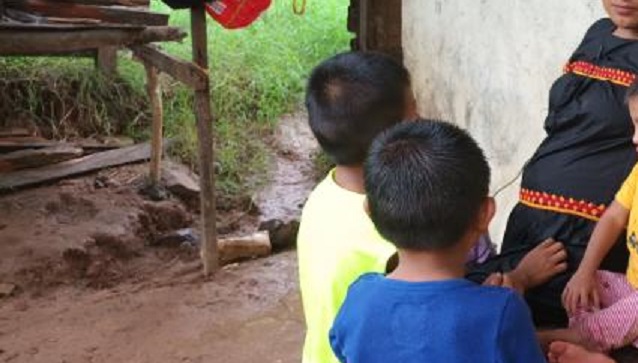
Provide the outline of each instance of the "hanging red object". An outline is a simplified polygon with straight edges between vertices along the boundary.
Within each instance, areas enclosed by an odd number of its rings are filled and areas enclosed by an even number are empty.
[[[254,22],[271,4],[271,0],[214,0],[205,2],[206,11],[213,18],[223,26],[228,29],[234,29],[243,28]]]

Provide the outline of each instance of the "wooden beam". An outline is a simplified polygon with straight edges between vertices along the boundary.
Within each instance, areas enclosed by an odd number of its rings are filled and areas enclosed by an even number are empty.
[[[120,47],[159,41],[172,41],[182,39],[186,35],[180,28],[166,27],[148,27],[142,30],[132,29],[87,29],[79,31],[73,29],[53,31],[40,29],[31,31],[9,30],[0,31],[0,55],[34,55],[80,51],[94,49],[106,46],[116,46]]]
[[[22,22],[4,23],[0,23],[0,32],[3,32],[12,30],[24,32],[35,32],[39,31],[60,32],[69,32],[73,31],[78,32],[88,30],[115,30],[142,31],[148,27],[144,25],[126,24],[117,24],[105,23],[98,21],[88,23],[84,22],[80,18],[79,22],[50,23],[34,22],[26,23]],[[38,20],[49,19],[39,17]]]
[[[68,3],[88,5],[95,5],[110,6],[115,5],[119,6],[142,7],[149,7],[149,0],[58,0],[59,2]]]
[[[210,87],[207,80],[205,89],[195,91],[194,102],[194,108],[197,124],[200,173],[200,184],[201,192],[200,197],[203,234],[202,234],[201,255],[204,267],[204,274],[207,276],[217,271],[219,267],[219,256],[217,242],[216,219],[215,184],[214,167],[214,142],[212,128],[213,120],[211,111],[210,94]],[[206,16],[203,4],[191,9],[191,27],[193,60],[201,68],[207,70],[208,66],[207,34],[206,27]]]
[[[58,1],[42,0],[12,0],[7,6],[16,9],[40,14],[46,16],[65,18],[81,18],[96,19],[110,23],[127,23],[157,26],[164,26],[168,24],[169,15],[157,13],[142,9],[137,9],[91,5],[85,5],[73,3],[63,3]]]
[[[368,51],[368,25],[369,7],[368,0],[359,0],[359,32],[358,36],[359,44],[359,50],[364,51]]]
[[[168,74],[174,78],[195,90],[204,90],[208,83],[208,72],[197,65],[174,57],[150,45],[143,45],[141,46],[135,46],[131,48],[135,56],[140,59],[146,64],[150,64],[160,71]]]
[[[47,148],[22,150],[0,155],[0,173],[10,171],[36,167],[53,164],[76,158],[82,156],[83,149],[67,145],[57,145]]]
[[[15,138],[8,138],[2,137],[0,140],[0,153],[8,152],[27,149],[38,149],[52,147],[60,145],[69,145],[84,149],[85,153],[97,152],[107,150],[115,149],[123,147],[123,145],[113,144],[104,144],[96,142],[87,141],[73,142],[67,142],[51,141],[40,138],[23,137]]]
[[[33,132],[25,128],[15,127],[8,127],[6,128],[0,128],[0,139],[1,141],[3,137],[25,137],[32,136]]]
[[[114,77],[117,73],[117,47],[107,46],[98,49],[95,60],[96,67],[105,75],[108,77]]]
[[[61,52],[41,53],[37,56],[48,57],[71,57],[96,58],[97,56],[97,50],[93,49],[89,49],[85,50],[68,52]],[[13,53],[15,54],[7,55],[7,57],[21,57],[28,56],[25,54],[19,54]]]
[[[34,169],[29,169],[3,174],[0,180],[0,192],[12,190],[36,185],[86,173],[110,167],[142,161],[150,159],[150,144],[141,144],[130,147],[107,151],[60,163]]]
[[[158,80],[158,72],[156,68],[145,62],[145,67],[147,75],[147,91],[151,102],[152,118],[151,160],[150,163],[150,180],[153,186],[159,186],[161,171],[162,144],[163,126],[163,116],[162,97],[161,86]]]

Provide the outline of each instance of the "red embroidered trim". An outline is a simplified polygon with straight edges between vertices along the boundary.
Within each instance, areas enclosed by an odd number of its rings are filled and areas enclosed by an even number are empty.
[[[583,61],[577,61],[572,63],[568,63],[564,68],[565,73],[573,73],[582,76],[605,81],[609,81],[613,83],[627,87],[632,84],[636,77],[636,75],[630,72],[612,68],[602,67]]]
[[[582,200],[576,200],[571,198],[543,192],[534,191],[522,188],[520,191],[520,202],[532,208],[554,211],[555,212],[579,216],[591,220],[598,221],[607,207],[603,204],[599,205]]]

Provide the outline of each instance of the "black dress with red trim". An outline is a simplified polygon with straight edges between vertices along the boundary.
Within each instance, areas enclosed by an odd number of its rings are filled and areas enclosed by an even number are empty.
[[[560,297],[566,283],[580,263],[590,236],[597,221],[636,162],[636,152],[632,142],[633,126],[625,101],[626,90],[638,73],[638,42],[622,39],[613,35],[616,26],[608,19],[601,19],[588,30],[584,39],[565,67],[565,74],[554,83],[550,92],[549,110],[544,126],[547,136],[524,168],[519,203],[510,214],[500,255],[471,271],[468,277],[479,282],[492,272],[512,270],[524,255],[544,240],[551,237],[564,243],[568,253],[569,270],[542,286],[527,292],[526,297],[538,325],[557,326],[566,324],[567,320]],[[622,237],[610,253],[601,268],[619,272],[625,272],[628,255]]]

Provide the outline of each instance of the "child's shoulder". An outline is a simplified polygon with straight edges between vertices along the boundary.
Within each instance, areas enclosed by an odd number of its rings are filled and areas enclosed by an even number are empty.
[[[320,182],[314,188],[311,192],[303,208],[302,215],[302,220],[307,219],[317,219],[334,218],[356,214],[359,217],[366,216],[363,203],[366,195],[353,192],[345,189],[337,184],[334,179],[334,169]]]
[[[367,272],[369,273],[364,273],[357,278],[350,286],[350,290],[353,290],[369,288],[371,286],[378,285],[382,280],[386,278],[383,273],[373,272]]]

